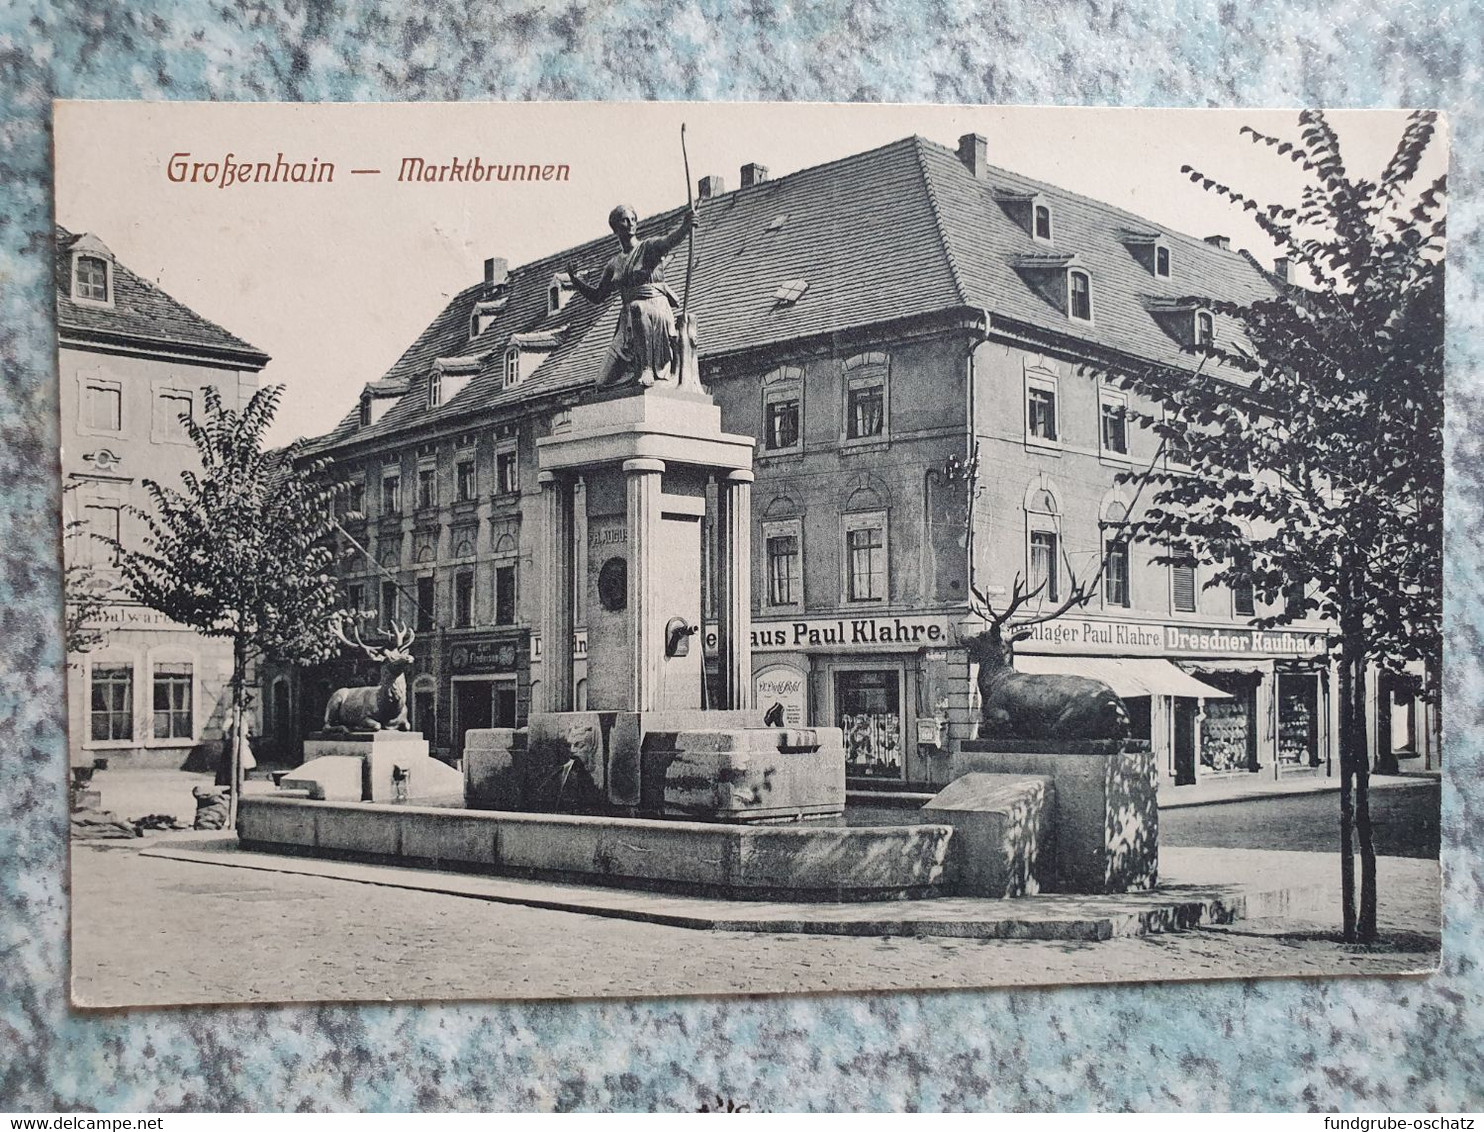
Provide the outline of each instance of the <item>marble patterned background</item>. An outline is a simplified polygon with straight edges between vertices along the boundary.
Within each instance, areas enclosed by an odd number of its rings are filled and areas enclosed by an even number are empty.
[[[1481,929],[1484,606],[1479,583],[1481,441],[1481,176],[1484,172],[1484,11],[1475,3],[1152,0],[974,4],[961,0],[681,0],[477,0],[350,4],[325,0],[9,2],[0,9],[0,671],[0,1110],[467,1109],[692,1109],[718,1092],[761,1109],[1454,1109],[1484,1106],[1484,935]],[[816,99],[1161,105],[1439,106],[1450,112],[1454,137],[1449,286],[1448,770],[1444,790],[1445,954],[1441,973],[1426,980],[1272,981],[974,993],[425,1007],[192,1010],[85,1015],[70,1013],[66,995],[66,846],[51,272],[50,101],[53,97],[261,100],[593,99]]]

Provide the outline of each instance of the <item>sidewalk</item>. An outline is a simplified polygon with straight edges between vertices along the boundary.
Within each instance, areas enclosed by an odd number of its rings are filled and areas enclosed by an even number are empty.
[[[1160,810],[1241,802],[1259,798],[1340,792],[1340,780],[1338,775],[1328,777],[1306,776],[1275,779],[1266,774],[1260,773],[1230,778],[1208,779],[1191,785],[1173,786],[1161,781],[1159,796]],[[1436,781],[1441,778],[1441,771],[1419,771],[1396,775],[1372,776],[1369,783],[1372,789],[1395,788]]]

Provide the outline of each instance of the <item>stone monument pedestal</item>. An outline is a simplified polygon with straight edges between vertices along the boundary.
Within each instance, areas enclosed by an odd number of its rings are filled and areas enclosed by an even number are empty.
[[[306,790],[311,799],[333,801],[418,802],[459,800],[464,785],[458,771],[429,756],[429,743],[419,733],[391,730],[339,733],[316,732],[305,738],[305,762],[285,776],[279,785],[286,790]]]
[[[1054,865],[1050,875],[1040,877],[1044,890],[1078,893],[1113,893],[1153,889],[1158,880],[1158,835],[1157,768],[1148,744],[1120,741],[965,740],[952,757],[953,779],[973,773],[1044,776],[1051,782],[1050,836],[1054,847]]]

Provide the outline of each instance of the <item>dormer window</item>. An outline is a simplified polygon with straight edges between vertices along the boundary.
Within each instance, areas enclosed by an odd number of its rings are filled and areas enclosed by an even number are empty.
[[[372,400],[370,396],[363,395],[360,401],[359,414],[359,427],[364,428],[369,427],[372,422]]]
[[[1155,249],[1155,274],[1160,277],[1169,278],[1171,274],[1171,258],[1170,249],[1162,244],[1156,244]]]
[[[519,383],[521,375],[520,368],[521,351],[516,347],[512,347],[507,350],[505,357],[504,379],[503,384],[505,388],[510,388]]]
[[[1194,329],[1194,342],[1197,348],[1203,348],[1212,346],[1214,342],[1214,319],[1212,313],[1206,310],[1197,310],[1195,314]]]
[[[1048,242],[1052,241],[1052,216],[1050,206],[1038,201],[1033,206],[1033,237],[1038,240]]]
[[[1088,322],[1093,320],[1090,277],[1086,271],[1070,270],[1068,274],[1068,316],[1074,320]]]
[[[107,261],[99,257],[91,256],[78,256],[76,260],[76,269],[74,297],[92,302],[109,303],[108,268]]]
[[[438,407],[442,402],[442,373],[436,369],[430,373],[428,381],[428,396],[427,401],[429,409]]]
[[[549,285],[547,297],[547,312],[548,316],[556,314],[563,308],[570,297],[573,288],[570,277],[564,272],[560,272],[553,275]]]

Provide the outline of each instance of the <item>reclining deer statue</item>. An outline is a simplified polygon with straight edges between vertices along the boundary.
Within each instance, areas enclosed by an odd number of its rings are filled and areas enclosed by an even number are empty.
[[[403,628],[394,621],[391,626],[395,634],[395,642],[379,647],[362,642],[358,623],[352,622],[354,642],[346,637],[341,626],[337,624],[335,632],[345,644],[361,648],[367,656],[381,664],[380,682],[376,685],[341,688],[333,692],[326,707],[323,730],[343,732],[391,730],[409,730],[407,676],[413,666],[410,647],[416,637],[411,628]]]
[[[1088,600],[1092,591],[1074,584],[1070,597],[1051,612],[1010,623],[1015,614],[1037,595],[1045,584],[1029,591],[1018,575],[1004,611],[998,613],[984,593],[972,585],[975,611],[988,622],[988,629],[966,640],[970,660],[979,666],[977,682],[981,700],[980,738],[1055,740],[1099,740],[1128,738],[1131,728],[1128,712],[1120,697],[1103,681],[1072,675],[1019,673],[1013,669],[1014,644],[1029,637],[1031,626],[1052,620]]]

